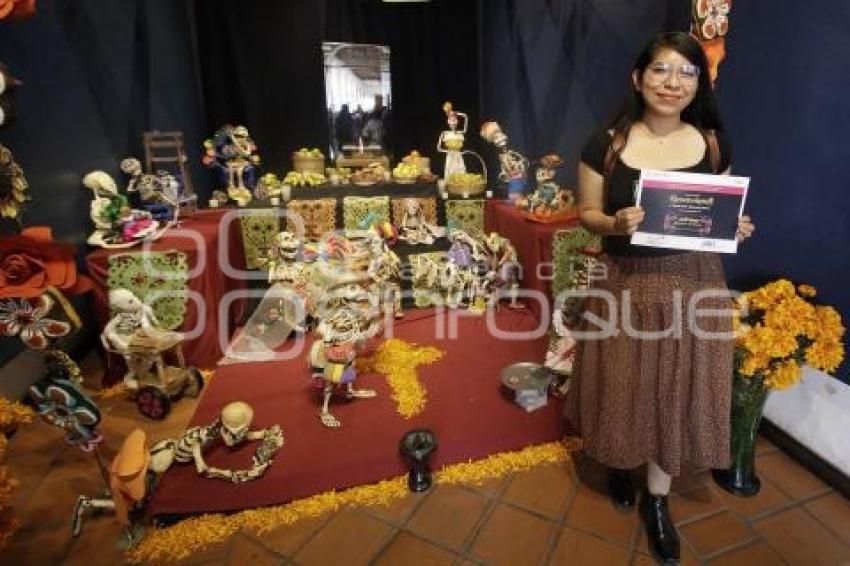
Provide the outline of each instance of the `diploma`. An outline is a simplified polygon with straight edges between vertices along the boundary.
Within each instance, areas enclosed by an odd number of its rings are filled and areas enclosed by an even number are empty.
[[[642,170],[636,189],[636,204],[644,209],[646,215],[630,239],[633,245],[686,250],[728,253],[736,253],[738,221],[743,211],[750,179],[745,177],[715,175],[666,171]]]

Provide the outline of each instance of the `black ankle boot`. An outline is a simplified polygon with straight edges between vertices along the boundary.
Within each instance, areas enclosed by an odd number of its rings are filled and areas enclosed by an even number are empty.
[[[644,517],[649,545],[654,554],[663,561],[678,561],[680,557],[680,542],[678,533],[669,515],[667,496],[658,496],[647,493],[644,498],[645,504],[645,510]]]
[[[631,470],[626,470],[609,468],[608,473],[608,486],[611,497],[615,506],[630,509],[634,507],[636,503],[636,489]]]

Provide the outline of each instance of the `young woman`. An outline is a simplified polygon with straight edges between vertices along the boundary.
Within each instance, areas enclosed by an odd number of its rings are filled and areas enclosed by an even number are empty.
[[[723,468],[728,466],[730,405],[733,341],[699,336],[688,320],[688,306],[696,292],[727,289],[720,259],[716,254],[634,246],[628,240],[642,220],[645,212],[634,204],[634,186],[642,169],[729,174],[731,156],[714,103],[705,56],[699,44],[685,33],[663,33],[643,50],[633,68],[625,109],[609,127],[595,135],[585,147],[579,167],[579,213],[583,227],[603,237],[604,278],[594,281],[594,289],[609,292],[612,299],[590,298],[585,309],[605,320],[619,320],[615,336],[581,340],[575,378],[567,404],[567,417],[581,433],[587,454],[609,467],[609,488],[616,504],[630,508],[637,502],[632,470],[646,464],[648,491],[642,505],[649,539],[657,555],[666,561],[679,558],[679,540],[666,504],[672,478],[683,468]],[[722,316],[697,318],[695,325],[706,333],[731,332],[731,318]],[[717,296],[696,302],[697,309],[730,309],[731,301]],[[738,224],[738,241],[750,237],[755,227],[745,215]],[[584,330],[597,328],[589,323]]]

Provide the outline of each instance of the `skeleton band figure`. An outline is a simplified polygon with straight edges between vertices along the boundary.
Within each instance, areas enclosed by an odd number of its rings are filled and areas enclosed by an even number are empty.
[[[427,222],[422,205],[421,201],[415,198],[406,198],[404,201],[404,212],[401,223],[398,227],[399,233],[398,239],[414,244],[424,244],[429,245],[433,243],[435,239],[444,236],[444,229]]]

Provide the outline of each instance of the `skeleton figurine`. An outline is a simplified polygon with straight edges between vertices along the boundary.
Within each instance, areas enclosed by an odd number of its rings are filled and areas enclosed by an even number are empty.
[[[369,389],[354,389],[354,383],[356,376],[355,362],[357,351],[370,335],[374,335],[377,331],[373,322],[363,320],[362,315],[349,307],[342,307],[320,323],[316,330],[317,338],[310,350],[309,360],[314,378],[323,380],[323,403],[320,415],[321,424],[329,428],[339,428],[341,423],[329,410],[329,403],[335,387],[345,385],[345,395],[349,398],[372,398],[376,396],[376,391]]]
[[[373,241],[371,259],[367,272],[369,276],[374,283],[379,296],[379,302],[384,312],[392,312],[395,318],[403,318],[404,314],[401,305],[402,293],[397,280],[400,276],[401,262],[397,254],[388,247],[385,241],[376,235]]]
[[[204,143],[205,154],[202,162],[209,167],[216,167],[221,171],[229,198],[246,204],[252,200],[252,192],[258,180],[258,167],[260,160],[255,143],[244,126],[225,125],[217,131],[212,139],[207,139]]]
[[[282,429],[277,425],[265,429],[249,430],[253,419],[253,409],[246,402],[236,401],[224,406],[218,419],[209,426],[188,428],[179,438],[160,441],[151,448],[150,470],[160,475],[168,470],[173,463],[193,463],[199,475],[209,478],[222,479],[236,483],[241,483],[261,477],[272,463],[275,455],[284,444]],[[220,440],[227,448],[233,448],[247,441],[262,441],[252,460],[252,468],[245,470],[227,470],[208,466],[203,457],[203,453],[214,447]]]
[[[498,158],[501,166],[499,178],[507,184],[509,197],[513,200],[521,196],[526,187],[526,173],[530,161],[522,155],[508,147],[509,140],[507,136],[502,130],[498,123],[491,121],[483,123],[480,132],[481,137],[495,146],[499,152]]]
[[[437,151],[446,154],[443,179],[449,179],[452,175],[466,173],[466,168],[463,159],[463,148],[468,121],[468,115],[454,110],[450,101],[443,104],[443,110],[446,115],[449,129],[441,132],[437,144]]]
[[[104,247],[126,247],[156,234],[159,224],[149,212],[132,209],[125,195],[120,194],[113,178],[103,171],[91,171],[83,179],[83,185],[94,193],[90,208],[90,216],[95,229],[87,240],[89,244]]]
[[[124,357],[127,367],[127,372],[124,377],[124,385],[131,391],[139,388],[139,378],[145,375],[155,365],[160,375],[163,369],[162,355],[148,355],[132,351],[131,344],[136,336],[156,337],[165,342],[173,342],[179,339],[180,334],[162,329],[151,307],[143,303],[131,291],[124,289],[117,289],[109,292],[109,305],[113,315],[105,327],[101,335],[101,342],[107,351],[118,353]]]
[[[299,269],[295,263],[300,259],[302,243],[295,235],[286,231],[277,234],[270,250],[267,268],[268,266],[269,281],[293,281],[297,276]]]
[[[517,293],[520,267],[516,250],[508,239],[493,232],[484,240],[484,246],[488,256],[489,269],[494,275],[494,283],[497,288],[507,288],[510,299],[510,308],[521,308],[517,300]]]
[[[436,238],[441,238],[444,234],[444,230],[437,226],[428,223],[424,215],[421,201],[415,198],[407,198],[404,202],[404,214],[399,229],[399,239],[403,240],[412,244],[432,244]]]
[[[121,161],[120,166],[121,170],[130,177],[126,192],[129,194],[138,193],[143,207],[151,212],[157,220],[177,220],[179,210],[181,193],[181,185],[177,178],[165,171],[159,171],[154,174],[144,173],[141,164],[138,159],[130,157]]]

